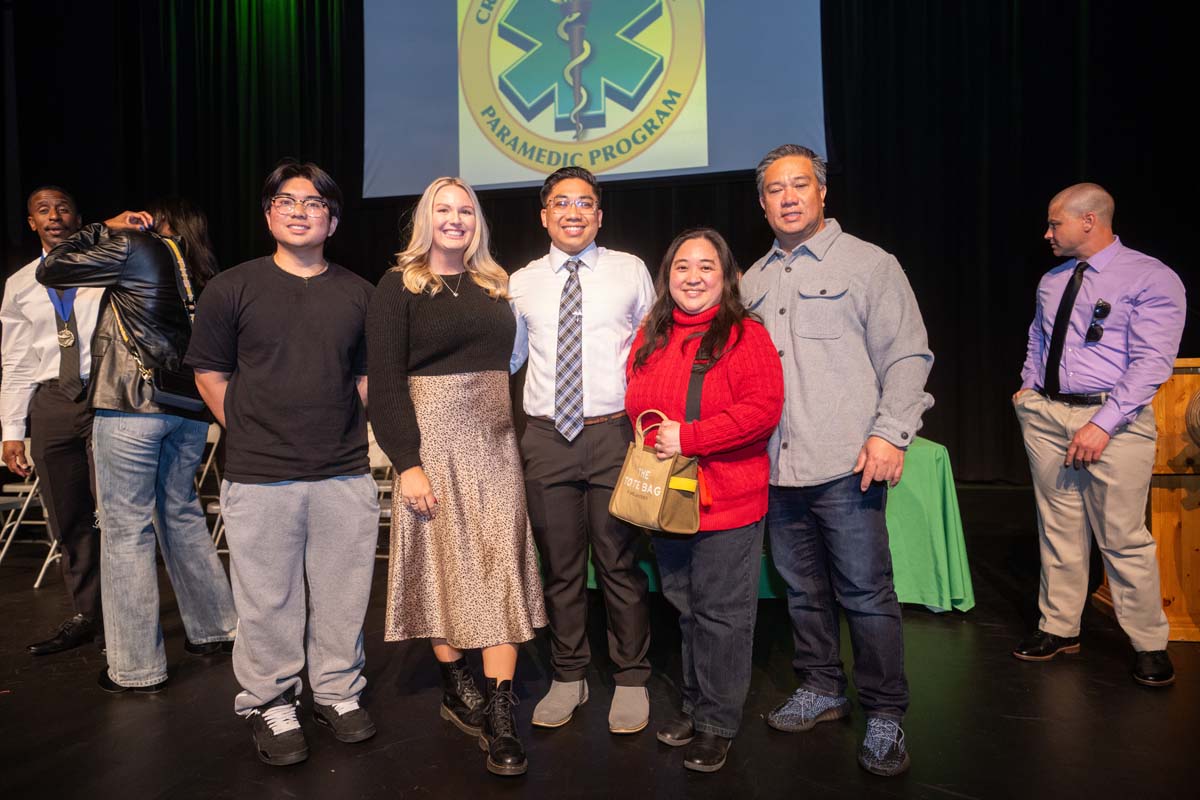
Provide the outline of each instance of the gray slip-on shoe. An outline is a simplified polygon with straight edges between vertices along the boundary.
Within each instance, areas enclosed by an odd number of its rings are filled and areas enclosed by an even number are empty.
[[[648,690],[643,686],[616,686],[608,718],[610,732],[617,734],[632,734],[640,731],[648,725],[649,716]]]
[[[552,680],[551,686],[544,698],[535,706],[531,724],[541,727],[555,728],[564,725],[571,720],[575,708],[585,703],[589,697],[586,680],[563,682]]]

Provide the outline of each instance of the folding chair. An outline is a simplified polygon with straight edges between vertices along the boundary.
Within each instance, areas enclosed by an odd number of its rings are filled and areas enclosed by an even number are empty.
[[[45,531],[45,538],[39,539],[21,540],[27,542],[45,545],[50,549],[38,579],[38,585],[47,565],[57,559],[57,545],[45,519],[28,519],[29,510],[44,507],[39,490],[40,479],[35,470],[32,475],[32,480],[27,479],[23,482],[4,484],[0,496],[0,510],[8,511],[2,528],[0,528],[0,563],[2,563],[11,545],[16,539],[18,530],[23,526],[41,526]],[[26,439],[26,452],[31,450],[30,441]]]
[[[390,529],[391,513],[391,499],[394,483],[394,471],[391,463],[387,456],[378,444],[369,422],[367,427],[368,441],[368,451],[369,465],[372,475],[376,480],[380,510],[379,525],[381,529]],[[388,559],[388,539],[381,537],[385,543],[377,548],[376,558]]]
[[[199,498],[219,498],[221,477],[220,471],[216,456],[220,439],[223,433],[221,426],[213,422],[208,429],[206,440],[206,453],[200,469],[195,478],[195,487]],[[203,489],[210,475],[217,491],[211,494],[203,494]]]

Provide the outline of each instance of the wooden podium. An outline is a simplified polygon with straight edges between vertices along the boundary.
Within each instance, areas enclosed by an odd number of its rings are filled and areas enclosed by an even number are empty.
[[[1147,510],[1147,525],[1157,543],[1163,607],[1170,625],[1170,641],[1200,641],[1200,424],[1200,358],[1177,359],[1172,377],[1160,387],[1153,401],[1158,437]],[[1111,593],[1106,579],[1093,595],[1093,604],[1112,615]],[[1193,422],[1193,431],[1188,431],[1189,408]]]

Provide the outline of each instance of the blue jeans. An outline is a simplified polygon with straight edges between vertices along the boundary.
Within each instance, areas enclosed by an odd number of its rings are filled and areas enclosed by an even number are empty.
[[[751,678],[753,635],[756,616],[763,533],[763,519],[748,526],[725,530],[703,531],[692,536],[671,537],[655,536],[653,542],[664,597],[678,610],[682,644],[682,711],[692,717],[695,729],[733,739],[738,729]]]
[[[92,429],[102,535],[101,584],[109,677],[118,684],[131,687],[151,685],[167,678],[167,666],[159,617],[159,597],[156,561],[156,536],[178,604],[187,637],[196,644],[232,640],[237,623],[230,586],[214,546],[193,483],[202,456],[208,424],[167,414],[133,414],[97,409]]]
[[[887,485],[876,481],[865,493],[860,490],[861,476],[852,475],[812,487],[770,487],[768,522],[771,551],[777,570],[785,581],[795,647],[794,665],[802,687],[820,695],[839,696],[845,693],[846,678],[840,656],[839,605],[846,616],[854,655],[854,677],[861,705],[869,715],[901,720],[908,706],[908,687],[904,672],[903,640],[900,607],[895,593],[885,514]]]

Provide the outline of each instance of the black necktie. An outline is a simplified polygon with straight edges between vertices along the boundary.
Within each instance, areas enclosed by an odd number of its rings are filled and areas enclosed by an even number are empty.
[[[68,319],[62,320],[57,311],[55,315],[59,323],[58,339],[60,347],[59,389],[72,401],[78,400],[84,394],[80,371],[80,354],[79,335],[73,308]],[[61,300],[64,293],[62,289],[55,290]]]
[[[1076,298],[1083,281],[1083,275],[1089,264],[1081,260],[1077,265],[1065,289],[1056,314],[1046,362],[1043,389],[1051,395],[1060,393],[1059,373],[1063,348]]]

